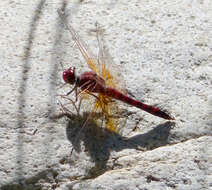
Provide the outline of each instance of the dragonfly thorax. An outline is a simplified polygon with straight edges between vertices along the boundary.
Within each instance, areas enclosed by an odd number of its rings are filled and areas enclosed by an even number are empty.
[[[63,79],[66,83],[73,84],[75,83],[77,78],[75,72],[75,67],[71,67],[67,69],[63,72]]]

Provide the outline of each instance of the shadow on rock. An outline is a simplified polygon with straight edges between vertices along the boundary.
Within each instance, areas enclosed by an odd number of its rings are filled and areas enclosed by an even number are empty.
[[[90,174],[93,177],[97,176],[103,173],[107,170],[106,165],[110,155],[110,151],[120,151],[124,149],[132,149],[147,150],[151,150],[166,145],[170,142],[168,140],[171,128],[175,124],[172,122],[167,122],[163,124],[158,125],[152,130],[144,134],[137,135],[130,138],[123,137],[120,135],[112,132],[106,129],[100,127],[91,119],[85,124],[85,122],[88,116],[88,113],[84,113],[82,117],[80,116],[72,116],[69,121],[67,125],[66,132],[68,140],[70,141],[72,145],[74,150],[79,153],[80,151],[88,152],[93,162],[95,162],[95,167],[91,169]]]
[[[41,190],[43,189],[42,185],[42,181],[43,183],[45,182],[52,185],[48,188],[55,189],[57,186],[57,182],[56,178],[58,174],[57,171],[56,171],[52,169],[48,169],[43,171],[42,171],[37,174],[36,175],[29,178],[18,179],[17,181],[14,181],[10,183],[6,184],[5,185],[0,187],[1,190]]]

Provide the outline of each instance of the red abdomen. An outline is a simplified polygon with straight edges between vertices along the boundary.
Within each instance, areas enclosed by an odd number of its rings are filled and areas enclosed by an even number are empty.
[[[117,90],[113,88],[106,88],[106,92],[105,93],[109,96],[115,99],[119,100],[128,104],[134,106],[143,110],[153,115],[169,120],[174,120],[174,118],[173,118],[166,113],[162,111],[158,108],[145,104],[129,97],[123,94]]]

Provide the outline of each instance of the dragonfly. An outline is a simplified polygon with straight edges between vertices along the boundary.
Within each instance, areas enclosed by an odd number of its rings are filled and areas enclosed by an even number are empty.
[[[106,121],[106,127],[109,131],[116,132],[120,129],[116,126],[118,125],[118,120],[115,120],[111,115],[119,110],[117,103],[114,99],[125,103],[132,106],[136,107],[153,115],[167,120],[174,120],[174,118],[164,111],[154,106],[148,105],[142,102],[128,96],[126,93],[119,85],[123,81],[117,80],[116,76],[111,72],[106,64],[104,50],[103,46],[101,43],[100,34],[98,26],[96,30],[99,49],[99,54],[97,59],[88,47],[80,37],[71,24],[64,23],[66,27],[72,36],[72,38],[85,60],[91,70],[92,71],[83,72],[79,77],[76,73],[76,68],[72,66],[65,70],[62,75],[63,79],[67,84],[74,85],[73,89],[66,94],[68,95],[75,91],[76,97],[80,94],[84,93],[93,96],[95,99],[94,106],[92,112],[99,110],[103,114]],[[59,12],[60,17],[63,18],[63,13]]]

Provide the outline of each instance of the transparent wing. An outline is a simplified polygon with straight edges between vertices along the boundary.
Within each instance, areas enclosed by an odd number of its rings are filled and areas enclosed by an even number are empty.
[[[109,53],[108,48],[104,45],[104,41],[103,34],[104,33],[103,28],[102,30],[97,22],[96,25],[96,31],[99,49],[98,60],[98,64],[100,67],[99,72],[100,70],[100,75],[104,78],[108,87],[112,87],[115,88],[125,94],[126,94],[125,85],[122,75],[120,71],[120,68],[114,63],[112,58],[110,54]]]
[[[62,20],[64,24],[72,36],[73,39],[79,49],[81,53],[91,70],[92,70],[98,74],[100,74],[99,69],[98,63],[95,57],[91,51],[88,47],[82,40],[78,35],[77,33],[71,25],[66,22],[65,21],[64,16],[65,16],[63,12],[58,10],[58,13]]]

